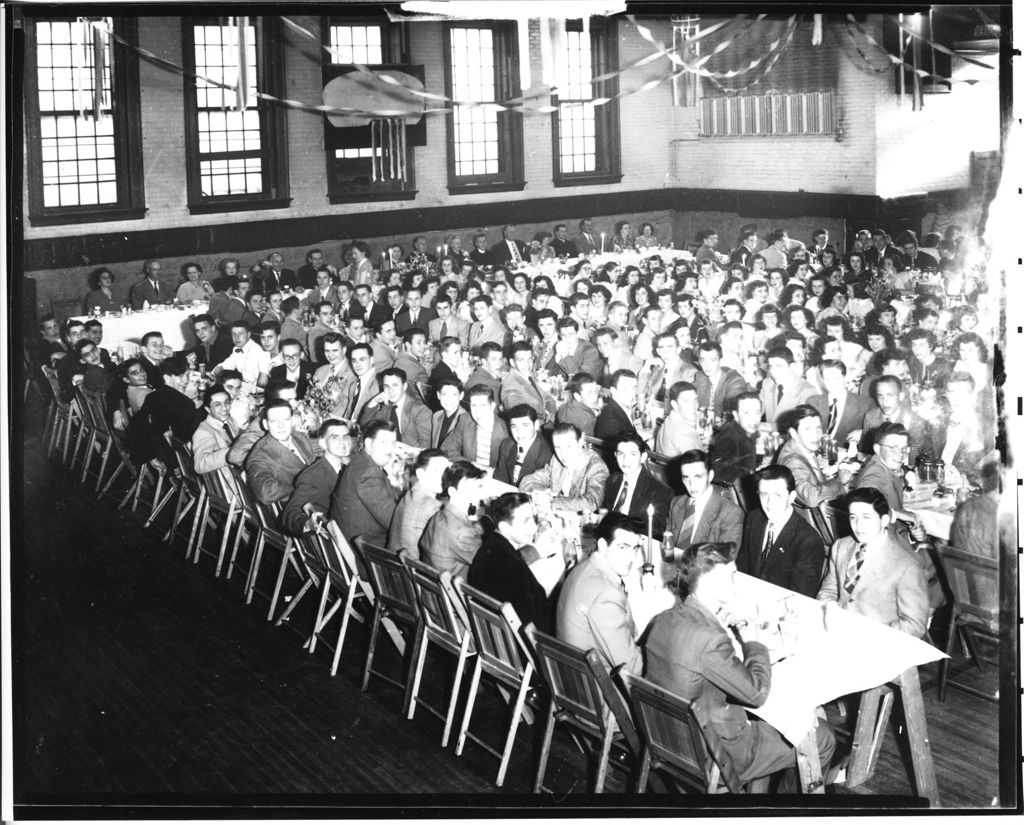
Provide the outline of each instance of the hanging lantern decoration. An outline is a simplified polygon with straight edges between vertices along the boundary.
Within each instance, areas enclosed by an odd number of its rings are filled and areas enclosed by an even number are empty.
[[[247,32],[249,18],[246,16],[236,18],[237,46],[237,58],[238,62],[236,80],[236,111],[245,112],[248,104],[249,90],[248,65],[248,51]]]
[[[699,33],[699,17],[692,15],[678,16],[672,18],[673,52],[677,53],[681,51],[682,59],[688,63],[695,61],[699,56],[699,43],[690,41]],[[699,76],[695,73],[686,71],[673,78],[673,102],[675,106],[688,107],[693,107],[697,106]]]
[[[405,183],[407,176],[407,128],[419,122],[424,115],[425,101],[413,92],[424,90],[424,84],[417,78],[401,70],[372,70],[376,78],[360,72],[352,72],[335,77],[323,89],[323,105],[356,110],[352,113],[328,113],[326,117],[331,125],[340,128],[369,127],[371,164],[371,179],[372,183],[397,182]]]

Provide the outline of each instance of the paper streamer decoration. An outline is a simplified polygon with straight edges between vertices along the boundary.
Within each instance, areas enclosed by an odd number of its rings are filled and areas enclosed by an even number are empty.
[[[248,17],[238,17],[236,21],[237,45],[237,60],[238,58],[236,89],[236,110],[240,112],[246,112],[249,94],[247,41]]]

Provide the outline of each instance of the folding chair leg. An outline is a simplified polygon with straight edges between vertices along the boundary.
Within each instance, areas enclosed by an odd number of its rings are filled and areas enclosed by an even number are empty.
[[[267,621],[272,620],[282,590],[284,578],[289,565],[294,563],[292,541],[289,537],[286,541],[281,563],[278,573],[268,612]],[[259,568],[260,558],[253,564],[252,583],[251,588],[255,588],[255,583]],[[252,589],[250,589],[248,601],[251,601],[252,595]]]
[[[482,672],[482,659],[478,656],[471,679],[467,703],[464,713],[455,752],[456,756],[461,756],[464,748],[473,711],[475,704],[477,693]]]
[[[334,656],[332,661],[331,674],[332,677],[336,675],[340,661],[341,652],[343,648],[348,626],[353,610],[353,606],[357,590],[356,588],[355,581],[351,582],[347,593],[341,622],[335,648]]]
[[[538,765],[533,788],[533,793],[540,793],[543,789],[543,782],[550,753],[555,723],[555,709],[554,702],[550,701],[545,721],[545,725]]]
[[[189,536],[186,547],[186,551],[185,558],[188,559],[192,552],[201,520],[205,527],[205,518],[208,508],[205,489],[200,488],[199,498],[196,501],[196,507]]]
[[[313,654],[318,640],[318,635],[323,628],[327,623],[333,613],[328,613],[325,617],[325,611],[330,592],[330,579],[329,575],[325,575],[319,601],[316,615],[314,621],[313,630],[308,643],[308,653]],[[289,607],[278,621],[277,625],[284,621],[293,606],[289,604]]]
[[[96,482],[95,491],[99,492],[103,482],[103,478],[105,474],[112,448],[109,438],[106,442],[104,450],[102,454],[100,467]]]
[[[275,626],[279,626],[288,620],[291,613],[308,591],[314,584],[314,578],[309,578],[302,586],[296,595],[287,606],[275,623]]]
[[[93,448],[96,442],[96,431],[92,430],[88,437],[82,462],[82,469],[79,483],[84,484],[86,480],[89,468],[92,463]]]
[[[368,686],[372,664],[375,652],[379,628],[381,621],[383,609],[379,601],[375,606],[370,632],[368,652],[364,668],[361,690],[365,692]]]
[[[651,766],[651,755],[648,746],[643,745],[640,761],[640,768],[635,787],[635,793],[646,793],[648,784]]]
[[[404,700],[404,711],[407,719],[412,720],[415,714],[416,700],[424,667],[428,644],[424,627],[421,622],[416,631],[410,661],[411,672],[407,681],[406,692]]]
[[[168,480],[168,490],[162,497],[159,495],[164,481],[162,474],[158,479],[157,493],[154,497],[154,502],[149,516],[143,526],[145,528],[151,526],[162,511],[168,502],[178,490],[177,486],[172,482]]]
[[[224,531],[219,552],[217,564],[215,572],[215,577],[219,577],[221,572],[226,552],[229,537],[236,513],[235,500],[233,499],[229,502],[229,507],[224,527]],[[238,533],[231,558],[228,564],[228,568],[226,578],[229,579],[231,574],[238,548],[238,540],[241,534],[241,522],[238,528]]]
[[[259,571],[266,542],[266,538],[263,531],[259,530],[253,554],[251,558],[249,570],[246,579],[244,592],[246,604],[250,604],[252,600],[255,589],[256,580]],[[276,605],[276,600],[272,600],[268,617],[268,621],[273,618],[273,611]]]
[[[466,663],[468,659],[471,638],[467,632],[463,637],[463,641],[458,659],[452,692],[450,697],[441,744],[443,748],[448,746],[454,722],[455,713],[460,692],[461,685],[465,670]]]
[[[612,745],[615,729],[613,725],[610,723],[606,725],[600,749],[595,782],[594,793],[597,794],[603,793],[605,783],[609,767],[610,750]]]
[[[513,747],[515,742],[515,736],[522,716],[522,712],[529,689],[529,679],[532,669],[529,665],[525,669],[524,675],[513,710],[513,715],[502,756],[496,783],[498,787],[502,787]]]

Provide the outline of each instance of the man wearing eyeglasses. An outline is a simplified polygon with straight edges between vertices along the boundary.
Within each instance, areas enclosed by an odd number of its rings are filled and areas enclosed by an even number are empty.
[[[597,549],[584,561],[574,567],[567,576],[557,603],[556,624],[558,638],[583,650],[596,648],[611,669],[622,665],[629,673],[640,674],[643,668],[642,648],[635,641],[636,627],[627,597],[625,581],[639,557],[645,530],[643,522],[618,512],[609,512],[597,527]]]
[[[296,384],[296,398],[301,401],[304,397],[311,378],[314,373],[314,367],[307,361],[302,360],[302,351],[301,344],[296,339],[286,339],[280,343],[280,353],[283,363],[271,368],[269,376],[271,380],[287,380]],[[340,343],[337,347],[340,351]]]

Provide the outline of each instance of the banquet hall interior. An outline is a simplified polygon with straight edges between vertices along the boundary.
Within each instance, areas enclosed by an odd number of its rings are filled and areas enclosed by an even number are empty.
[[[1011,6],[764,7],[578,0],[555,5],[509,2],[217,6],[7,4],[9,226],[7,255],[10,446],[11,783],[5,792],[16,819],[147,816],[395,815],[457,809],[669,815],[684,811],[1020,810],[1016,481],[1004,418],[1020,406],[1002,392],[1007,373],[1006,249],[1020,225],[1004,219],[1011,111]]]

